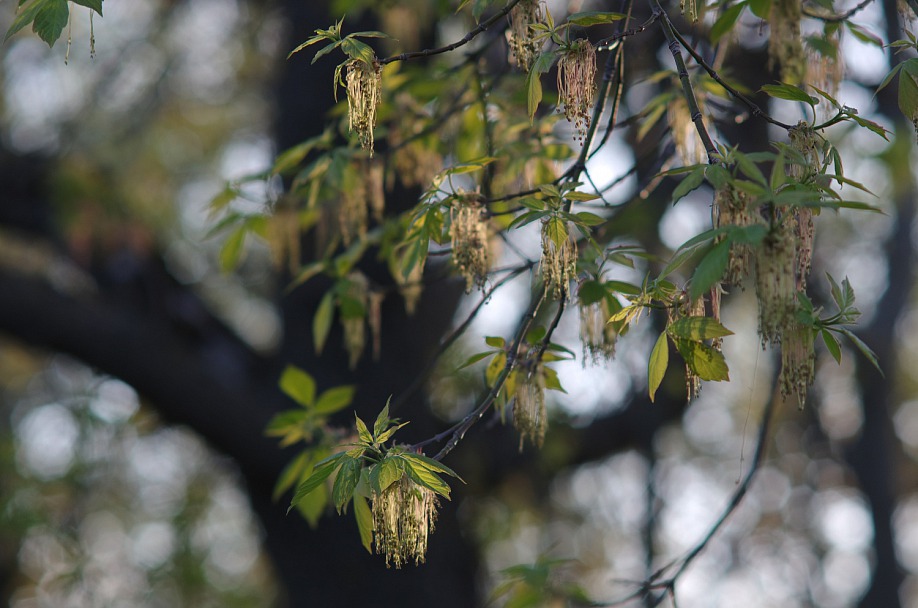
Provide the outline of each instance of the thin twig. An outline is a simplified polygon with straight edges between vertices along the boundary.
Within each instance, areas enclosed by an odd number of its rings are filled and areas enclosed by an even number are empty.
[[[511,372],[516,366],[521,345],[547,295],[547,289],[543,289],[537,299],[533,298],[530,308],[522,319],[510,348],[507,353],[507,362],[495,380],[494,385],[482,399],[480,404],[469,414],[459,422],[430,440],[424,442],[425,444],[442,440],[449,436],[451,440],[434,456],[434,460],[440,460],[456,447],[466,433],[484,414],[497,398]]]
[[[802,9],[803,14],[808,17],[820,20],[826,22],[840,22],[846,20],[873,2],[875,0],[863,0],[859,4],[843,13],[837,14],[826,14],[818,12],[806,7]]]
[[[616,45],[612,43],[643,32],[659,18],[660,15],[652,14],[650,18],[638,27],[616,32],[610,36],[597,42],[596,47],[597,51],[612,50]]]
[[[665,12],[662,17],[670,26],[670,30],[681,45],[692,57],[700,67],[701,67],[719,84],[723,87],[734,97],[740,101],[749,108],[753,116],[759,117],[772,124],[788,130],[792,128],[792,126],[777,120],[773,118],[750,99],[722,79],[714,68],[709,65],[704,59],[680,33],[672,24]]]
[[[673,56],[691,117],[707,153],[709,164],[717,164],[717,150],[704,124],[703,116],[699,108],[687,70],[686,65],[680,50],[680,44],[673,33],[675,29],[663,10],[658,0],[652,0],[653,11],[659,11],[662,16],[661,23],[663,31],[668,42],[668,47]]]
[[[383,65],[397,61],[404,61],[412,59],[431,56],[446,53],[454,50],[467,44],[476,37],[504,17],[508,15],[511,11],[521,0],[511,0],[506,7],[487,20],[481,23],[458,41],[445,46],[436,48],[404,53],[392,56],[379,60],[379,64]]]
[[[698,556],[704,551],[728,519],[733,514],[744,498],[765,457],[767,450],[769,432],[774,411],[779,400],[775,395],[768,401],[763,412],[757,442],[756,450],[749,470],[740,484],[736,489],[721,515],[704,537],[683,557],[673,561],[659,569],[648,577],[648,579],[640,583],[640,588],[624,597],[602,605],[606,607],[620,606],[640,597],[646,598],[655,591],[664,591],[656,599],[655,605],[659,605],[666,597],[675,598],[675,586],[681,576]],[[664,579],[664,574],[676,567],[675,573]]]
[[[391,401],[390,410],[394,412],[401,406],[415,393],[422,387],[434,370],[439,359],[458,339],[468,328],[483,307],[491,298],[496,291],[513,279],[534,266],[534,262],[529,262],[519,267],[514,269],[505,277],[493,285],[484,295],[462,324],[457,327],[440,345],[435,353],[430,357],[426,366],[415,378],[413,382],[396,398]]]

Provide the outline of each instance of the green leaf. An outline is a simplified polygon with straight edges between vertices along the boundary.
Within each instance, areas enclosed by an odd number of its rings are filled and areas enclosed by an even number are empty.
[[[733,335],[733,332],[726,328],[715,319],[710,317],[698,316],[690,316],[679,319],[668,326],[666,331],[675,338],[680,338],[698,341]]]
[[[479,361],[485,358],[494,354],[494,351],[486,351],[484,352],[478,353],[471,356],[461,365],[454,371],[458,371],[470,366]]]
[[[560,249],[568,237],[568,233],[566,223],[560,218],[556,216],[552,216],[548,220],[543,229],[545,235],[553,242],[556,247]]]
[[[903,67],[899,76],[899,85],[898,100],[900,111],[911,121],[918,120],[918,58],[912,58],[903,63]]]
[[[386,430],[377,435],[376,442],[380,444],[384,443],[390,439],[394,434],[396,432],[403,427],[409,424],[407,420],[406,422],[390,427]]]
[[[880,92],[884,88],[886,87],[895,76],[902,68],[905,62],[903,62],[895,65],[886,75],[877,88],[875,94]]]
[[[868,31],[862,27],[846,20],[845,24],[854,37],[863,43],[879,47],[880,48],[884,47],[882,39]]]
[[[738,153],[735,156],[739,168],[746,176],[754,180],[763,186],[767,184],[765,177],[753,161],[746,155]],[[737,185],[739,188],[740,184],[738,181]]]
[[[328,291],[323,297],[313,319],[313,341],[316,354],[321,354],[331,328],[334,312],[334,295],[332,291]]]
[[[277,501],[280,496],[290,488],[299,479],[309,463],[310,454],[308,450],[304,450],[295,458],[285,466],[280,475],[272,493],[272,500]]]
[[[760,90],[772,97],[785,100],[802,102],[814,107],[819,102],[818,98],[811,96],[798,87],[786,84],[780,84],[778,85],[763,85]]]
[[[284,393],[299,404],[305,407],[310,407],[314,404],[316,389],[316,384],[312,376],[303,370],[293,365],[288,365],[284,370],[279,381],[279,386]]]
[[[874,367],[884,378],[885,376],[881,368],[876,354],[861,340],[852,332],[845,328],[840,328],[838,331],[847,337],[858,349],[862,354]]]
[[[705,177],[714,188],[722,188],[728,184],[730,180],[730,172],[721,165],[708,165],[705,169]]]
[[[588,212],[579,212],[573,215],[574,221],[579,224],[589,226],[596,226],[605,223],[607,220],[595,214]]]
[[[689,193],[699,187],[703,182],[705,174],[705,167],[698,167],[690,172],[675,188],[672,196],[674,204]]]
[[[721,280],[728,265],[730,241],[724,240],[711,248],[698,265],[692,277],[689,293],[691,299],[696,300],[709,290],[714,284]]]
[[[563,198],[571,201],[580,202],[587,202],[595,200],[601,198],[599,194],[594,193],[590,193],[575,191],[571,191],[564,194]]]
[[[380,494],[390,486],[401,478],[403,473],[402,469],[398,466],[398,462],[395,457],[387,457],[374,466],[370,474],[370,484],[373,492]]]
[[[556,370],[546,366],[543,369],[544,380],[546,389],[555,390],[566,394],[567,392],[561,384]],[[543,361],[555,360],[554,358],[549,356],[547,354],[543,356]]]
[[[693,373],[703,380],[710,381],[729,381],[728,367],[723,354],[712,347],[700,342],[680,339],[676,341],[677,348]]]
[[[485,375],[487,386],[491,387],[495,384],[498,377],[506,365],[507,361],[507,356],[506,352],[502,351],[497,353],[487,366]]]
[[[478,159],[471,161],[455,165],[451,167],[444,172],[444,175],[456,175],[469,173],[479,170],[499,159],[495,157],[483,157]]]
[[[221,270],[225,273],[232,271],[237,267],[241,259],[243,251],[243,247],[248,227],[244,224],[237,227],[228,237],[221,248],[219,257]]]
[[[339,514],[354,495],[354,491],[360,478],[361,464],[360,460],[348,458],[344,462],[339,471],[334,483],[332,493],[333,501]]]
[[[315,468],[310,476],[298,486],[287,512],[299,503],[303,498],[322,484],[341,464],[339,460],[346,455],[342,452],[327,459],[321,463]]]
[[[402,457],[406,459],[414,462],[420,466],[426,467],[432,471],[439,473],[444,473],[462,481],[465,483],[459,475],[450,468],[440,462],[429,457],[423,454],[412,452],[402,454]]]
[[[572,13],[568,18],[568,23],[584,27],[601,24],[610,23],[623,19],[625,15],[613,12],[591,11]]]
[[[495,336],[486,336],[485,341],[487,345],[496,348],[504,348],[506,344],[506,340],[504,338]]]
[[[349,35],[349,37],[358,37],[375,38],[379,38],[392,39],[391,36],[383,32],[373,30],[375,31],[363,31],[355,32]]]
[[[315,529],[319,520],[324,512],[328,503],[328,489],[324,484],[319,486],[313,491],[303,497],[295,506],[296,510],[304,517],[311,528]]]
[[[373,435],[369,431],[366,425],[362,419],[355,414],[355,421],[356,427],[358,431],[360,441],[369,444],[373,444]]]
[[[343,385],[345,386],[333,387],[323,392],[319,397],[314,409],[315,413],[328,415],[337,412],[351,404],[355,391],[355,387],[350,385]]]
[[[75,4],[83,6],[95,11],[98,15],[102,16],[103,7],[102,6],[103,0],[72,0]]]
[[[667,333],[663,331],[658,338],[650,356],[648,367],[648,382],[649,396],[652,403],[655,398],[655,394],[659,387],[663,379],[668,364],[669,356],[667,338]]]
[[[353,498],[354,502],[354,512],[357,525],[363,547],[369,552],[372,553],[371,545],[373,533],[373,520],[372,513],[365,498],[356,494]]]
[[[450,488],[435,472],[411,459],[405,458],[406,465],[405,472],[413,482],[427,488],[449,500],[450,496]]]
[[[609,294],[602,284],[595,280],[586,280],[581,283],[578,290],[578,296],[581,306],[588,306],[600,302],[605,299]]]
[[[52,48],[59,38],[69,19],[69,11],[67,0],[48,0],[43,8],[36,16],[33,23],[33,31]]]
[[[840,346],[838,341],[828,329],[821,329],[820,334],[830,354],[831,354],[839,365],[841,362],[841,355],[842,357]]]
[[[543,96],[540,74],[533,66],[527,76],[527,101],[528,113],[531,123],[536,112]]]
[[[370,46],[351,37],[352,35],[345,38],[341,41],[341,48],[344,53],[353,59],[359,59],[368,65],[372,66],[376,58],[374,51]]]
[[[32,0],[24,4],[20,1],[17,14],[9,28],[4,38],[4,42],[16,33],[35,20],[37,15],[47,4],[54,0]]]
[[[761,19],[765,20],[769,19],[772,2],[772,0],[749,0],[749,6],[752,13]]]
[[[773,162],[770,178],[770,186],[771,190],[776,191],[785,183],[786,177],[785,158],[783,152],[778,154],[778,156],[774,163]]]
[[[726,34],[732,30],[742,11],[746,4],[740,2],[723,11],[720,16],[711,28],[709,33],[710,43],[715,44]]]
[[[373,436],[377,436],[380,435],[390,423],[389,414],[389,404],[388,401],[384,407],[380,412],[374,422]]]

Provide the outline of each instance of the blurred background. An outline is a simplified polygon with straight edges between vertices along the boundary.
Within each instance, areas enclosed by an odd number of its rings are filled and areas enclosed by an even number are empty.
[[[621,339],[616,360],[603,365],[558,364],[568,394],[552,393],[552,423],[543,450],[518,453],[514,432],[492,422],[476,428],[446,462],[467,480],[441,512],[426,565],[393,572],[363,551],[352,518],[327,515],[314,530],[270,494],[290,455],[262,433],[270,418],[292,404],[275,386],[284,366],[292,362],[316,376],[321,389],[346,383],[359,385],[355,407],[365,420],[411,384],[444,334],[468,316],[480,298],[462,295],[462,279],[432,282],[411,318],[399,301],[383,303],[382,358],[350,368],[336,328],[321,359],[312,352],[312,317],[329,283],[320,278],[288,291],[289,273],[272,265],[270,248],[252,234],[230,249],[208,206],[233,183],[230,210],[264,217],[285,188],[278,178],[249,179],[271,167],[278,152],[322,132],[331,123],[333,59],[310,65],[311,52],[284,59],[292,48],[347,11],[346,29],[394,29],[404,51],[455,40],[473,26],[451,1],[122,0],[106,3],[104,19],[75,6],[68,62],[64,37],[52,49],[26,31],[6,42],[0,53],[0,594],[10,607],[207,606],[556,606],[580,592],[606,604],[632,593],[647,575],[693,547],[715,522],[750,466],[764,406],[772,397],[775,361],[757,345],[755,297],[737,291],[724,309],[724,324],[738,334],[725,343],[732,382],[704,387],[701,397],[687,406],[680,369],[670,370],[654,405],[646,399],[646,362],[656,334],[650,320]],[[882,208],[885,214],[823,213],[818,219],[812,289],[828,298],[824,272],[851,279],[862,315],[858,333],[879,356],[883,377],[854,350],[844,350],[841,366],[820,351],[811,402],[800,412],[791,402],[778,404],[765,461],[743,504],[676,586],[678,606],[918,606],[918,316],[914,288],[915,130],[897,111],[895,86],[873,95],[893,61],[888,50],[845,31],[837,62],[846,68],[835,98],[891,130],[889,142],[863,129],[840,127],[828,134],[842,151],[847,175],[878,195],[848,194]],[[652,179],[657,170],[698,160],[664,118],[639,137],[635,120],[617,131],[588,167],[618,215],[621,234],[656,253],[669,252],[709,224],[711,191],[702,187],[673,208],[670,183]],[[397,414],[412,421],[405,440],[423,440],[468,411],[482,387],[481,370],[475,366],[460,376],[434,375],[427,392],[408,400]],[[638,116],[673,82],[651,75],[673,68],[662,34],[654,28],[629,40],[621,121]],[[492,297],[443,369],[452,370],[489,335],[508,335],[526,304],[530,279],[524,276]],[[745,13],[725,71],[752,90],[777,78],[766,70],[767,26]],[[760,151],[781,134],[713,99],[707,111],[721,141]],[[875,0],[852,19],[883,43],[903,37],[896,1]],[[549,2],[556,18],[566,11],[619,9],[618,2]],[[556,340],[579,352],[575,309],[564,316]],[[418,194],[404,183],[386,194],[395,210],[412,207]],[[805,117],[793,103],[777,102],[768,111],[790,124]],[[613,277],[640,282],[648,267],[640,267]],[[12,4],[0,10],[0,30],[15,18]],[[446,142],[432,142],[425,154],[447,156]],[[508,246],[500,263],[521,262]],[[516,245],[530,248],[535,240],[524,232]],[[523,87],[523,76],[513,73],[504,82]],[[226,255],[242,256],[228,273]],[[559,125],[556,138],[572,141]],[[836,2],[840,13],[856,3]],[[488,39],[504,54],[500,37]]]

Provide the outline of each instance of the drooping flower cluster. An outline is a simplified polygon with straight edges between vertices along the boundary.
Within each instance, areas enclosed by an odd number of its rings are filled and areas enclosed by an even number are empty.
[[[299,218],[296,209],[288,205],[276,206],[268,222],[268,240],[271,252],[272,262],[276,268],[281,268],[286,260],[288,267],[288,271],[292,276],[298,272],[301,255]]]
[[[379,494],[372,496],[373,529],[376,553],[385,555],[386,565],[398,568],[412,561],[416,564],[424,562],[428,543],[428,535],[434,531],[438,503],[434,492],[423,486],[418,485],[407,476],[403,476],[401,479],[391,484]]]
[[[542,446],[548,423],[545,402],[545,378],[541,362],[531,365],[529,369],[520,369],[514,394],[513,419],[514,426],[520,434],[520,441],[519,448],[521,452],[527,438],[538,447]]]
[[[368,280],[362,273],[356,271],[348,275],[348,287],[340,305],[345,347],[349,356],[349,365],[351,369],[355,368],[364,350],[366,341],[366,317],[368,305]]]
[[[814,46],[813,42],[807,44],[807,83],[823,90],[833,96],[837,96],[839,85],[844,76],[845,67],[842,53],[839,46],[839,29],[821,39],[817,39],[819,47]]]
[[[611,312],[608,299],[604,297],[598,301],[585,305],[581,300],[579,307],[580,325],[580,336],[583,347],[583,363],[586,364],[588,354],[595,365],[600,359],[608,360],[614,357],[617,337],[616,325],[607,322],[611,316]]]
[[[350,166],[346,173],[345,184],[341,192],[341,197],[337,207],[337,215],[340,234],[345,246],[349,245],[353,241],[364,236],[366,232],[368,223],[368,198],[364,175],[356,166]]]
[[[556,299],[564,299],[568,297],[570,292],[570,283],[576,276],[577,248],[568,228],[563,238],[559,239],[553,238],[551,227],[556,224],[551,220],[542,224],[542,252],[540,262],[541,273],[547,289],[551,291]]]
[[[676,300],[675,305],[671,308],[667,309],[668,319],[668,324],[671,324],[679,319],[686,317],[701,317],[705,316],[705,302],[704,298],[699,298],[693,301],[689,300],[686,293],[680,299]],[[685,368],[686,391],[687,399],[690,401],[698,397],[700,393],[702,384],[702,380],[687,362]]]
[[[749,208],[749,196],[729,183],[715,191],[714,200],[714,207],[717,227],[732,225],[742,227],[765,222],[759,213],[754,209]],[[727,284],[742,286],[742,281],[751,272],[751,261],[752,251],[748,244],[741,243],[731,243],[728,264],[724,279]]]
[[[764,239],[761,246],[756,250],[756,289],[759,307],[759,332],[763,343],[779,344],[785,329],[792,326],[797,309],[796,250],[796,242],[791,228],[782,223],[775,227]]]
[[[589,129],[596,88],[595,82],[596,72],[596,51],[588,39],[577,39],[558,61],[557,84],[559,95],[567,120],[572,123],[578,138],[582,141]]]
[[[803,46],[800,28],[802,9],[800,0],[773,0],[769,20],[770,33],[769,40],[769,59],[771,67],[779,67],[782,81],[792,84],[799,84],[803,82],[806,75],[807,65],[806,53]]]
[[[534,33],[530,26],[542,22],[544,18],[540,0],[523,0],[514,6],[509,15],[510,25],[507,34],[507,40],[511,55],[511,60],[514,60],[521,70],[528,72],[534,60],[540,51],[541,43],[534,38]]]
[[[806,399],[808,387],[812,384],[815,378],[815,368],[814,331],[810,328],[796,322],[787,328],[782,337],[781,352],[781,369],[779,378],[782,396],[794,395],[797,399],[799,407],[803,407]]]
[[[466,293],[470,292],[474,284],[481,288],[485,283],[489,266],[487,224],[483,216],[484,208],[474,195],[459,195],[453,201],[450,208],[451,227],[450,232],[452,247],[452,260],[466,280]]]
[[[679,96],[670,104],[667,109],[671,133],[676,150],[684,165],[689,165],[707,162],[707,153],[701,140],[698,136],[696,127],[692,119],[688,104],[684,97]],[[704,96],[700,90],[696,95],[696,101],[700,110],[704,112]]]
[[[380,102],[381,80],[381,66],[375,61],[371,64],[359,59],[352,59],[345,64],[346,74],[346,86],[348,98],[348,108],[349,130],[356,132],[361,143],[362,148],[369,151],[371,158],[373,154],[374,130],[377,119],[377,110]]]

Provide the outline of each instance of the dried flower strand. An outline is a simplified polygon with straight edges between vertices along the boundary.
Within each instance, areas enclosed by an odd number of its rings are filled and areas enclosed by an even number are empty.
[[[383,490],[380,494],[375,494],[371,497],[375,548],[377,554],[384,554],[387,567],[394,565],[397,569],[412,561],[417,565],[424,562],[427,550],[429,534],[434,531],[438,502],[434,492],[425,487],[418,485],[406,475]]]
[[[474,195],[460,195],[452,203],[450,209],[451,226],[450,231],[452,247],[452,261],[466,280],[466,293],[470,292],[474,284],[481,288],[485,285],[489,268],[487,224],[483,216],[484,208]]]
[[[521,70],[528,72],[540,50],[541,43],[535,39],[533,30],[529,26],[543,22],[542,2],[538,0],[523,0],[514,6],[509,15],[510,26],[507,33],[507,40],[510,51],[511,63],[515,62]]]
[[[561,57],[558,63],[557,80],[557,87],[565,115],[568,121],[573,124],[577,138],[582,142],[590,125],[596,89],[595,81],[596,75],[596,51],[588,39],[577,39]]]
[[[547,414],[545,404],[545,378],[541,363],[535,363],[527,374],[526,369],[520,369],[518,373],[525,376],[516,385],[513,409],[513,423],[520,435],[519,451],[523,450],[525,440],[529,439],[537,448],[542,446],[547,429]]]
[[[361,144],[362,148],[369,151],[372,158],[374,143],[374,130],[377,120],[377,110],[380,102],[381,80],[381,67],[375,59],[372,64],[359,59],[351,59],[345,64],[346,72],[346,86],[348,98],[349,131],[356,131]]]
[[[552,292],[555,299],[566,299],[570,294],[570,283],[576,276],[577,247],[571,235],[569,227],[566,227],[566,236],[559,246],[551,236],[549,229],[553,224],[553,219],[543,223],[542,230],[542,253],[540,261],[541,272],[546,288]]]

